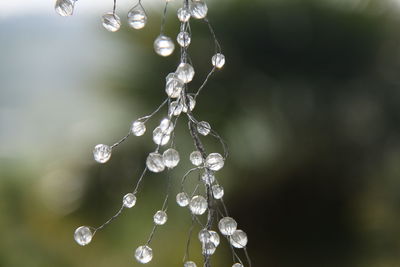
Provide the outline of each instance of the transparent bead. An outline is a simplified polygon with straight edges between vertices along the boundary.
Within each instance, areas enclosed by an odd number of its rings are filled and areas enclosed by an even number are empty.
[[[171,149],[167,149],[163,154],[163,161],[165,166],[169,168],[173,168],[177,166],[180,160],[179,152],[174,149],[170,148]]]
[[[145,133],[146,129],[146,127],[144,123],[140,121],[136,121],[134,122],[133,123],[131,128],[131,132],[136,136],[141,136]]]
[[[193,151],[190,155],[190,160],[192,164],[196,166],[200,166],[203,162],[203,158],[201,152],[197,151]]]
[[[224,235],[230,236],[231,235],[235,232],[237,228],[237,224],[235,220],[233,218],[229,217],[225,217],[220,220],[218,225],[220,232]]]
[[[215,54],[212,58],[212,65],[216,67],[217,68],[222,68],[224,66],[225,62],[225,56],[223,54],[219,53]]]
[[[182,82],[187,83],[191,82],[194,76],[195,72],[193,67],[188,63],[180,63],[176,70],[176,73],[178,77]]]
[[[243,265],[239,263],[236,263],[231,266],[233,267],[245,267]]]
[[[163,162],[163,158],[161,154],[153,152],[148,155],[146,162],[147,168],[151,171],[156,173],[161,172],[165,169],[165,166]]]
[[[170,135],[163,132],[160,127],[157,127],[153,132],[153,140],[157,145],[161,145],[161,146],[165,145],[169,142],[170,138]]]
[[[93,237],[93,233],[91,231],[89,227],[85,226],[81,226],[75,230],[74,237],[75,240],[79,245],[84,246],[90,243]]]
[[[215,176],[212,172],[208,171],[206,171],[202,174],[201,178],[204,183],[210,185],[214,183],[215,181]]]
[[[217,247],[219,246],[220,242],[220,238],[217,232],[213,231],[209,231],[211,234],[210,242],[211,242]]]
[[[221,199],[224,195],[224,190],[222,186],[218,185],[213,185],[212,188],[213,195],[215,199]]]
[[[198,132],[204,136],[206,136],[210,133],[211,129],[211,127],[209,123],[204,121],[197,123],[197,128]]]
[[[93,151],[94,159],[99,163],[103,163],[107,162],[110,158],[112,153],[112,150],[110,146],[102,144],[98,144],[100,145],[96,145]]]
[[[112,12],[108,12],[102,16],[102,24],[105,29],[111,32],[115,32],[119,30],[121,26],[121,21],[119,17],[115,14]]]
[[[197,19],[202,19],[206,17],[207,16],[208,8],[205,2],[201,1],[193,1],[190,7],[191,16]]]
[[[181,47],[185,47],[189,46],[191,42],[191,38],[188,32],[180,32],[177,37],[177,41],[178,43]]]
[[[189,21],[190,17],[191,17],[190,10],[189,10],[186,8],[180,8],[179,10],[178,8],[177,15],[178,19],[182,22],[186,22]]]
[[[157,225],[164,225],[167,221],[167,216],[166,212],[165,212],[161,210],[156,212],[153,218],[154,219],[154,223]]]
[[[190,111],[192,111],[194,108],[196,104],[196,102],[192,96],[188,95],[186,101],[181,102],[183,103],[183,112],[187,113],[188,111],[187,103],[188,101]]]
[[[224,165],[224,158],[218,153],[212,153],[208,155],[205,162],[206,167],[210,169],[210,170],[217,171],[221,169]]]
[[[157,54],[164,57],[168,56],[172,54],[175,48],[175,46],[172,40],[168,37],[164,35],[159,35],[154,42],[154,49]]]
[[[139,263],[145,264],[151,261],[153,257],[153,253],[151,248],[148,246],[141,246],[137,248],[134,255],[136,259]]]
[[[176,73],[171,73],[167,75],[166,80],[166,86],[165,90],[168,96],[172,98],[176,98],[180,96],[181,92],[182,91],[184,87],[184,83],[179,79]]]
[[[126,194],[123,198],[123,206],[127,208],[133,208],[131,207],[135,206],[136,202],[136,197],[133,193],[130,193]]]
[[[191,212],[195,215],[200,215],[204,214],[207,209],[208,205],[206,200],[204,197],[200,196],[194,196],[191,200],[189,205]]]
[[[59,14],[61,16],[69,16],[73,15],[74,7],[76,0],[57,0],[55,5],[55,9],[58,15]]]
[[[166,118],[164,118],[160,123],[159,127],[164,134],[169,134],[167,135],[171,134],[174,129],[174,125],[172,121],[170,119]]]
[[[146,13],[141,4],[139,4],[135,6],[129,11],[127,18],[128,16],[128,22],[129,26],[135,29],[141,29],[146,25],[147,21],[147,17]]]
[[[173,116],[179,116],[181,113],[183,109],[183,106],[181,102],[179,101],[173,101],[172,103],[171,101],[169,108],[169,113],[168,111],[169,116],[175,115]]]
[[[248,242],[247,234],[244,231],[240,230],[236,230],[230,237],[230,241],[231,245],[237,248],[242,248],[246,247],[246,246]]]
[[[214,244],[216,248],[220,243],[220,239],[218,234],[214,231],[209,230],[205,229],[204,229],[200,231],[198,237],[201,243],[206,243],[210,242]]]
[[[184,263],[184,267],[197,267],[197,265],[192,261],[188,261]]]
[[[207,242],[202,245],[202,251],[203,255],[212,255],[214,254],[216,250],[216,246],[211,242]]]
[[[187,194],[183,192],[179,193],[178,193],[176,197],[176,201],[179,206],[184,207],[188,206],[190,201],[190,200]]]

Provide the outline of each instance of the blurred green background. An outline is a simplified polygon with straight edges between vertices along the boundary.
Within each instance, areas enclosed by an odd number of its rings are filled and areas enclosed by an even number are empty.
[[[217,73],[199,97],[194,113],[199,119],[208,121],[227,141],[231,155],[218,179],[225,186],[225,200],[232,215],[249,235],[248,248],[255,267],[331,267],[393,267],[400,265],[400,0],[268,0],[260,1],[209,0],[209,18],[220,40],[227,62],[223,70]],[[176,67],[179,57],[177,50],[170,58],[162,58],[153,53],[152,44],[159,31],[163,1],[142,1],[151,16],[145,29],[136,32],[125,27],[115,34],[105,32],[99,22],[99,16],[113,7],[111,2],[78,1],[74,18],[61,18],[55,14],[52,1],[1,0],[0,24],[0,266],[11,267],[78,267],[140,266],[133,258],[134,249],[145,242],[151,230],[153,213],[161,207],[167,180],[165,174],[147,176],[135,207],[97,235],[89,246],[81,248],[73,241],[73,231],[80,225],[98,226],[118,210],[122,196],[131,190],[143,166],[147,153],[152,150],[151,131],[162,117],[155,117],[144,137],[130,139],[116,150],[108,164],[99,166],[92,161],[91,149],[98,143],[111,144],[126,133],[133,120],[151,112],[164,98],[164,77]],[[190,224],[188,213],[171,201],[168,223],[159,229],[152,244],[155,259],[146,266],[181,266]],[[193,91],[199,86],[210,68],[213,45],[205,23],[192,20],[193,39],[190,49],[197,75],[190,87]],[[182,122],[177,134],[177,148],[181,153],[182,163],[170,173],[176,183],[190,166],[188,156],[194,148]],[[218,247],[213,266],[232,266],[229,250],[226,244]],[[175,1],[169,11],[166,33],[174,38],[178,32],[178,21],[174,15],[179,1]],[[199,244],[194,234],[192,256],[200,267]],[[134,3],[122,0],[118,12],[123,18]],[[220,151],[218,144],[210,138],[204,138],[209,151]]]

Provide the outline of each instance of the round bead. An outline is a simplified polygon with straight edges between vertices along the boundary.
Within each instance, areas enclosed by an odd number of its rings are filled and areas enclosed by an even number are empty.
[[[212,188],[213,195],[215,199],[221,199],[224,195],[224,190],[222,186],[218,185],[213,185]]]
[[[215,181],[215,176],[212,172],[208,171],[206,171],[202,174],[201,178],[204,183],[210,185],[214,183]]]
[[[197,265],[192,261],[188,261],[184,263],[184,267],[197,267]]]
[[[174,129],[174,125],[172,121],[170,119],[166,118],[164,119],[160,122],[160,123],[159,127],[164,134],[169,134],[167,135],[171,134]]]
[[[202,19],[206,17],[207,16],[208,8],[205,2],[201,1],[195,1],[191,3],[190,10],[191,16],[197,19]]]
[[[143,8],[140,4],[138,5],[137,5],[130,10],[127,17],[129,26],[135,29],[141,29],[146,25],[147,21],[147,16]]]
[[[230,236],[231,235],[235,232],[237,228],[237,224],[235,220],[233,218],[229,217],[225,217],[220,220],[218,225],[220,232],[224,235]]]
[[[216,246],[211,242],[207,242],[202,245],[202,251],[203,255],[212,255],[214,254],[216,250]]]
[[[243,265],[239,263],[236,263],[231,266],[233,267],[245,267]]]
[[[212,153],[208,155],[205,162],[205,166],[211,170],[216,171],[220,170],[224,165],[224,158],[218,153]]]
[[[96,145],[93,151],[94,159],[99,163],[103,163],[107,162],[110,158],[112,153],[112,150],[110,146],[102,144],[98,144],[100,145]]]
[[[75,230],[74,237],[75,240],[79,245],[84,246],[90,243],[93,237],[93,235],[89,227],[85,226],[81,226]]]
[[[156,212],[153,218],[154,219],[154,223],[157,225],[164,225],[167,221],[167,216],[166,212],[165,212],[161,210]]]
[[[231,245],[237,248],[242,248],[246,247],[246,246],[248,242],[247,234],[244,231],[240,230],[236,230],[230,237],[230,241]]]
[[[216,67],[217,68],[222,68],[224,66],[225,62],[225,56],[223,54],[219,53],[218,53],[213,56],[211,62],[212,60],[212,65]]]
[[[204,121],[197,123],[197,129],[198,131],[201,135],[206,136],[210,133],[211,129],[211,127],[209,123]]]
[[[176,201],[179,206],[184,207],[188,206],[190,201],[189,197],[188,196],[185,192],[180,192],[182,193],[178,193],[176,197]]]
[[[179,101],[174,101],[170,103],[169,110],[168,112],[169,116],[175,115],[173,116],[179,116],[181,113],[183,109],[183,106],[181,102]]]
[[[193,151],[190,155],[190,160],[192,164],[196,166],[200,166],[203,162],[203,158],[201,152],[197,151]]]
[[[180,96],[181,92],[182,91],[184,87],[184,83],[179,79],[176,73],[171,73],[167,75],[166,80],[166,86],[165,90],[168,96],[172,98],[176,98]]]
[[[123,198],[123,206],[127,208],[133,208],[131,207],[135,206],[136,202],[136,197],[133,193],[130,193],[126,194]]]
[[[154,49],[157,54],[164,57],[168,56],[172,54],[175,48],[175,46],[172,40],[168,37],[164,35],[159,35],[154,42]]]
[[[161,145],[161,146],[165,145],[169,142],[170,138],[170,135],[163,132],[161,128],[159,127],[157,127],[153,132],[153,140],[157,145]]]
[[[141,136],[145,133],[146,129],[146,127],[144,123],[140,121],[135,121],[134,123],[133,121],[131,128],[131,132],[136,136]]]
[[[214,231],[209,230],[205,229],[204,229],[200,231],[198,237],[201,243],[206,244],[204,243],[212,242],[215,246],[216,248],[220,243],[220,239],[218,234]]]
[[[192,96],[188,95],[186,101],[181,102],[183,103],[183,112],[187,113],[188,111],[187,103],[188,101],[190,111],[192,111],[194,108],[196,104],[196,102]]]
[[[163,161],[165,166],[169,168],[173,168],[177,166],[180,160],[179,152],[174,149],[170,148],[171,149],[167,149],[163,154]]]
[[[111,32],[115,32],[119,30],[121,26],[121,21],[119,17],[115,14],[112,12],[108,12],[102,16],[102,24],[105,29]]]
[[[191,212],[195,215],[200,215],[204,214],[207,209],[208,205],[206,200],[204,197],[200,196],[194,196],[191,200],[189,205]]]
[[[74,7],[76,0],[57,0],[55,5],[55,9],[58,15],[59,14],[60,16],[64,16],[64,17],[73,15]]]
[[[179,10],[178,8],[177,15],[178,19],[182,22],[186,22],[189,21],[190,17],[191,17],[190,10],[186,8],[180,8]]]
[[[193,67],[188,63],[180,63],[180,64],[177,68],[176,73],[178,77],[182,82],[187,83],[191,82],[194,76],[195,72]]]
[[[136,259],[139,263],[145,264],[151,261],[153,257],[153,253],[151,248],[148,246],[141,246],[137,248],[134,255]]]
[[[162,172],[165,168],[165,166],[163,162],[163,158],[161,154],[153,152],[148,155],[146,162],[147,168],[151,171],[157,173]]]
[[[180,32],[177,37],[177,41],[178,43],[181,47],[185,47],[189,46],[191,42],[191,38],[188,32]]]

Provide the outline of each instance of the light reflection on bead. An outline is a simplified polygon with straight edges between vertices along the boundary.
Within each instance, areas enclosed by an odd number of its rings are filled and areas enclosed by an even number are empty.
[[[112,150],[110,146],[102,144],[98,144],[100,145],[96,145],[93,151],[94,159],[99,163],[103,163],[107,162],[110,158],[112,153]]]
[[[236,263],[231,266],[233,267],[245,267],[243,265],[239,263]]]
[[[197,265],[192,261],[188,261],[184,263],[184,267],[197,267]]]
[[[229,236],[233,234],[236,230],[237,228],[237,224],[235,220],[233,218],[229,217],[225,217],[220,220],[218,225],[220,232],[224,235]]]
[[[202,251],[203,255],[212,255],[214,254],[216,250],[216,246],[211,242],[207,242],[202,245]]]
[[[91,231],[89,227],[85,226],[80,226],[82,227],[77,228],[74,233],[74,238],[77,243],[82,246],[84,246],[90,243],[93,237],[93,233]]]
[[[127,17],[129,26],[135,29],[141,29],[146,25],[147,21],[147,16],[145,11],[141,5],[139,4],[135,6],[129,11],[129,12]]]
[[[201,178],[204,183],[210,185],[214,183],[215,181],[215,175],[210,171],[206,171],[202,174]]]
[[[173,168],[177,166],[180,160],[179,152],[174,149],[171,148],[167,150],[163,153],[163,161],[165,166],[169,168]]]
[[[200,242],[204,244],[210,242],[214,244],[216,248],[217,247],[218,247],[220,243],[220,239],[219,235],[215,231],[204,229],[203,229],[199,232],[198,237],[200,241]]]
[[[183,106],[181,102],[177,100],[172,102],[171,102],[169,107],[169,111],[168,112],[169,116],[179,116],[181,113],[183,109]]]
[[[244,231],[240,230],[236,230],[230,237],[230,241],[231,245],[237,248],[242,248],[246,247],[246,246],[248,242],[247,234]]]
[[[224,195],[224,190],[222,186],[218,185],[213,185],[212,188],[213,195],[215,199],[221,199]]]
[[[73,15],[74,7],[76,0],[57,0],[55,6],[56,13],[64,17]]]
[[[153,253],[151,248],[147,246],[141,246],[137,248],[135,252],[135,257],[138,262],[145,264],[151,261],[153,257]]]
[[[205,162],[206,167],[210,169],[210,170],[217,171],[221,169],[224,165],[224,158],[218,153],[212,153],[208,155]]]
[[[164,57],[168,56],[172,54],[175,48],[175,46],[172,40],[168,37],[164,35],[159,35],[154,42],[154,49],[157,54]]]
[[[185,192],[182,192],[177,194],[176,199],[177,204],[181,207],[185,207],[189,205],[190,200],[188,196]]]
[[[148,155],[146,162],[147,168],[151,171],[157,173],[162,172],[165,168],[165,166],[163,162],[163,158],[161,154],[154,152]]]
[[[177,37],[177,41],[178,43],[181,47],[185,47],[189,46],[191,42],[191,38],[188,32],[180,32]]]
[[[140,121],[136,121],[132,123],[131,132],[136,136],[141,136],[145,133],[146,129],[146,127],[144,123]]]
[[[176,73],[171,73],[167,75],[166,80],[166,85],[165,90],[168,96],[172,98],[176,98],[180,96],[181,92],[182,91],[184,87],[184,83],[179,79]]]
[[[197,151],[193,151],[190,155],[190,160],[192,164],[196,166],[200,166],[203,162],[203,158],[201,152]]]
[[[216,67],[217,68],[222,68],[225,64],[225,56],[223,54],[219,53],[218,53],[213,56],[211,62],[212,60],[212,65]]]
[[[171,134],[174,129],[174,125],[172,121],[170,119],[166,118],[164,118],[160,123],[159,127],[164,134],[169,134],[167,135]]]
[[[187,83],[191,82],[194,76],[195,72],[193,67],[188,63],[180,63],[176,70],[176,73],[178,77],[182,82]]]
[[[121,21],[119,17],[115,14],[113,12],[109,12],[105,14],[104,14],[102,18],[102,24],[105,29],[111,32],[115,32],[119,30],[121,26]]]
[[[179,10],[178,8],[177,15],[178,19],[182,22],[186,22],[189,21],[190,17],[191,17],[190,10],[186,8],[180,8]]]
[[[129,208],[133,208],[131,207],[135,206],[136,202],[136,197],[133,193],[130,193],[126,194],[123,198],[123,203],[124,207]]]
[[[192,96],[188,95],[186,101],[183,101],[182,99],[183,107],[183,112],[187,113],[188,111],[187,103],[188,101],[190,111],[192,111],[194,108],[196,104],[196,102]]]
[[[210,133],[211,129],[211,127],[209,123],[204,121],[197,123],[197,131],[204,136],[206,136]]]
[[[169,142],[170,138],[170,135],[163,132],[160,127],[156,127],[154,131],[153,132],[153,140],[157,145],[161,145],[161,146],[165,145]]]
[[[207,209],[208,205],[206,200],[204,197],[200,196],[194,196],[191,200],[189,205],[191,212],[195,215],[200,215],[204,214]]]
[[[206,17],[207,16],[208,8],[205,2],[201,1],[194,1],[193,3],[192,1],[190,8],[191,16],[197,19],[202,19]]]
[[[167,218],[168,218],[166,213],[167,212],[160,210],[156,212],[153,218],[154,219],[154,223],[157,225],[163,225],[167,222]]]

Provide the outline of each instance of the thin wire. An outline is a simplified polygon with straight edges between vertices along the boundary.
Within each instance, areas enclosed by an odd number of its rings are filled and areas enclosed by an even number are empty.
[[[196,167],[194,168],[193,168],[187,171],[184,175],[181,182],[181,190],[184,191],[184,183],[185,183],[188,176],[193,172],[197,170],[205,169],[203,168],[205,167]]]
[[[116,12],[117,0],[114,0],[113,9],[113,15],[115,19],[116,17]]]
[[[160,33],[162,34],[164,33],[165,23],[166,25],[167,10],[169,1],[166,1],[163,13],[162,21],[161,26]]]
[[[193,231],[194,227],[194,221],[195,223],[194,215],[192,215],[191,218],[191,225],[189,231],[188,237],[186,245],[185,254],[183,260],[183,262],[186,262],[190,257],[190,245]]]

